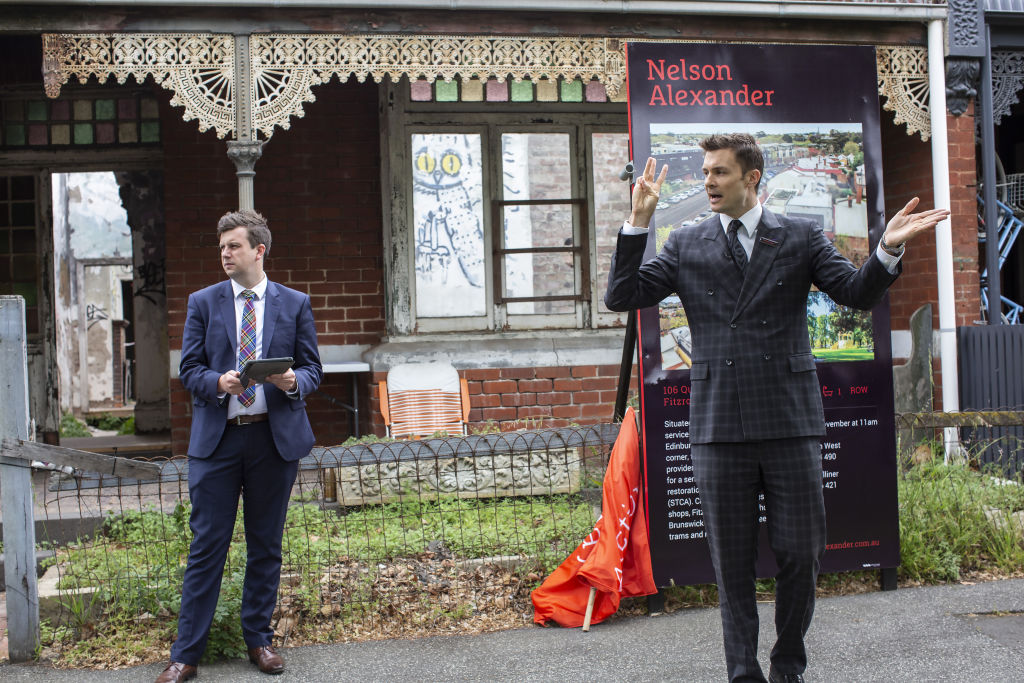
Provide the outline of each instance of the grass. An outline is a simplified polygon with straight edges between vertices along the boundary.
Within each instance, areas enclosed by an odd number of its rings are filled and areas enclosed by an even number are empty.
[[[872,349],[858,348],[854,348],[839,350],[817,348],[812,350],[816,359],[827,362],[870,360],[874,360],[874,353]]]

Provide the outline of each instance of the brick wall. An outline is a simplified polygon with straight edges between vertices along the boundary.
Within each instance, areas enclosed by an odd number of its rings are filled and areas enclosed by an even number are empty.
[[[266,215],[274,237],[266,268],[271,279],[311,295],[320,345],[376,344],[384,333],[381,202],[376,85],[349,83],[317,89],[317,102],[305,104],[305,118],[293,119],[290,131],[277,129],[257,165],[254,190],[256,209]],[[161,115],[164,139],[169,331],[171,349],[180,349],[188,293],[225,279],[217,257],[216,221],[225,212],[237,207],[237,182],[234,166],[226,156],[226,145],[211,132],[198,133],[195,122],[182,122],[180,109],[170,108],[164,95]],[[337,443],[349,435],[348,416],[319,395],[308,402],[311,419],[321,442]],[[172,449],[177,455],[186,452],[191,402],[179,381],[172,381]],[[328,376],[323,385],[324,392],[347,402],[350,395],[349,376]]]
[[[570,367],[505,368],[469,369],[460,371],[460,376],[466,379],[470,397],[469,423],[471,427],[481,428],[491,423],[503,431],[534,427],[560,427],[576,424],[588,424],[611,421],[617,392],[619,365],[586,365]],[[382,436],[386,430],[381,416],[377,382],[387,379],[385,372],[374,373],[370,404],[373,432]],[[636,390],[635,372],[631,382],[631,390]]]
[[[973,108],[960,117],[947,116],[950,172],[956,325],[972,325],[979,316],[980,298],[978,286],[978,257],[974,146],[974,122]],[[933,207],[931,152],[930,141],[922,141],[919,135],[907,136],[905,127],[894,125],[892,113],[883,111],[881,128],[886,216],[890,217],[914,196],[919,196],[923,207]],[[910,246],[904,259],[904,272],[890,290],[891,324],[893,330],[909,330],[909,318],[916,309],[927,302],[933,305],[933,329],[939,329],[936,248],[934,234],[920,235]],[[941,409],[941,364],[936,356],[934,360],[934,406]]]
[[[383,255],[376,86],[351,83],[320,88],[317,101],[306,105],[306,117],[293,121],[293,130],[276,132],[256,167],[255,206],[269,218],[275,242],[266,266],[271,278],[311,295],[321,345],[376,344],[384,335]],[[223,143],[211,132],[198,134],[194,122],[181,122],[179,110],[170,109],[164,96],[162,116],[165,152],[165,199],[167,215],[169,335],[172,349],[179,349],[188,293],[224,278],[216,256],[215,224],[220,215],[237,204],[237,181]],[[479,425],[492,421],[503,429],[518,428],[542,417],[545,425],[586,424],[610,419],[615,397],[618,366],[466,369],[459,373],[469,381],[471,401],[470,424]],[[973,116],[969,113],[949,120],[958,324],[969,324],[978,316],[977,247],[974,214]],[[911,196],[920,196],[924,205],[932,206],[930,145],[895,125],[891,113],[882,113],[883,160],[887,216],[900,209]],[[892,327],[897,330],[909,328],[909,316],[922,303],[937,301],[934,237],[925,236],[914,242],[905,261],[905,273],[892,289]],[[326,376],[321,395],[314,395],[307,404],[320,444],[340,443],[351,434],[347,414],[324,398],[327,394],[346,402],[350,399],[350,376]],[[363,430],[384,434],[375,384],[386,375],[359,376]],[[173,452],[184,454],[190,419],[190,400],[176,380],[172,384]],[[936,373],[936,405],[941,394],[941,373]]]
[[[954,284],[957,326],[974,325],[980,318],[980,294],[979,245],[977,237],[977,184],[974,104],[961,117],[947,116],[950,168]]]

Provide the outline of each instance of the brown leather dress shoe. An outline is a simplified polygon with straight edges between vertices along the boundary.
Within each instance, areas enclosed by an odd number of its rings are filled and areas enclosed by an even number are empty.
[[[156,683],[182,683],[196,677],[198,667],[177,662],[171,661],[156,680]]]
[[[268,674],[279,674],[283,672],[285,668],[284,660],[270,645],[248,649],[249,660],[258,667],[261,672]]]

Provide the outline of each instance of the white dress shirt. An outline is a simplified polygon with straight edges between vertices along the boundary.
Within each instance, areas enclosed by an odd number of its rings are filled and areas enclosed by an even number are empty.
[[[754,207],[740,217],[739,219],[743,224],[743,230],[737,232],[737,236],[746,253],[749,261],[755,242],[756,231],[763,211],[761,203],[756,203]],[[897,265],[901,260],[903,252],[894,256],[883,250],[880,242],[875,251],[876,256],[889,273],[894,274],[897,270]],[[623,234],[631,235],[644,234],[648,232],[648,228],[632,226],[627,219],[624,223],[622,229]],[[724,231],[727,237],[729,224],[732,222],[733,218],[723,213],[718,213]]]
[[[251,289],[256,295],[253,301],[256,320],[255,325],[255,359],[262,358],[263,340],[263,327],[265,307],[265,298],[268,280],[264,274],[263,279]],[[254,415],[268,412],[264,391],[262,384],[256,384],[256,390],[253,404],[247,407],[241,403],[237,396],[231,396],[228,402],[228,419],[241,415]],[[243,292],[247,289],[231,279],[234,296],[235,310],[235,358],[238,359],[243,312],[245,301]]]

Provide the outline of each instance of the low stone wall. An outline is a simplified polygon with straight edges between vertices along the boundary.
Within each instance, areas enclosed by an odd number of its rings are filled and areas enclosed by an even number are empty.
[[[544,495],[575,492],[580,489],[581,449],[572,448],[513,454],[446,457],[345,466],[334,469],[337,485],[337,502],[343,506],[387,503],[412,495],[422,498],[431,498],[441,495],[455,495],[459,497],[486,497]]]
[[[304,469],[315,465],[326,471],[325,497],[343,506],[386,503],[412,495],[422,498],[432,498],[443,495],[473,498],[556,494],[578,492],[583,482],[586,456],[590,448],[607,449],[617,434],[618,424],[600,424],[584,427],[536,430],[413,441],[386,442],[315,449],[302,463]]]

